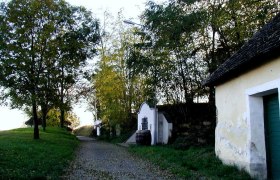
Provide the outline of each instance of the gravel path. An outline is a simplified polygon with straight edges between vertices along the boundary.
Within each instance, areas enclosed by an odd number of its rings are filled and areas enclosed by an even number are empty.
[[[78,180],[111,179],[128,180],[126,179],[148,180],[175,179],[166,172],[161,170],[157,167],[128,153],[126,148],[104,142],[96,141],[90,138],[78,137],[81,141],[80,146],[76,154],[75,160],[71,163],[70,167],[67,172],[63,179]]]

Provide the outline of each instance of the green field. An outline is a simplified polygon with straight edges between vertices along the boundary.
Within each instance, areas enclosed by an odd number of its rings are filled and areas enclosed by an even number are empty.
[[[33,128],[23,128],[8,131],[4,131],[0,132],[0,179],[57,179],[63,175],[63,171],[68,165],[70,161],[73,157],[75,149],[78,145],[78,141],[75,136],[71,135],[70,133],[63,129],[55,128],[47,128],[46,132],[40,131],[40,140],[33,140]]]
[[[215,157],[214,149],[211,147],[204,147],[196,148],[192,147],[187,150],[178,150],[171,147],[165,146],[153,146],[149,147],[141,146],[132,146],[129,150],[134,154],[142,158],[144,158],[159,166],[163,169],[167,170],[172,173],[182,178],[187,179],[240,179],[250,179],[250,176],[246,172],[242,171],[238,171],[237,168],[223,165],[221,161]]]

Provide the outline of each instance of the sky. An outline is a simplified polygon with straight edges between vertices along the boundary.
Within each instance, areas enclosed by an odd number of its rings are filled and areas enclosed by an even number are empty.
[[[129,19],[134,20],[139,22],[139,18],[138,18],[144,10],[145,8],[145,4],[150,0],[65,0],[68,2],[73,5],[77,5],[79,6],[81,5],[85,7],[89,10],[91,10],[94,16],[100,19],[102,19],[105,11],[109,11],[112,15],[116,16],[118,12],[122,9],[123,9],[123,13],[126,19]],[[151,0],[157,3],[160,3],[166,1],[164,0]]]
[[[65,0],[72,5],[81,6],[85,7],[93,13],[93,16],[101,20],[102,22],[104,12],[106,11],[113,15],[113,16],[117,16],[117,13],[122,9],[123,14],[126,20],[130,20],[134,22],[139,23],[139,17],[144,10],[147,0]],[[0,130],[6,130],[16,128],[23,126],[25,121],[29,118],[21,111],[15,109],[10,111],[10,107],[0,106]],[[75,104],[73,112],[80,118],[81,125],[93,124],[93,117],[92,113],[86,110],[86,103]],[[165,0],[155,0],[155,2],[162,2]],[[0,2],[3,1],[5,2],[5,0],[0,0]]]

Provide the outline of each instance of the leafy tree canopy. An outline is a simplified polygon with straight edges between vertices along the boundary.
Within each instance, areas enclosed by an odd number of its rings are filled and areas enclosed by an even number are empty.
[[[98,23],[84,7],[80,7],[72,6],[63,0],[44,0],[40,1],[34,0],[12,0],[7,3],[1,3],[0,16],[1,21],[0,28],[0,71],[2,72],[0,76],[0,85],[5,88],[5,97],[9,97],[13,105],[20,108],[27,106],[32,107],[34,122],[34,138],[39,139],[37,107],[41,105],[41,109],[49,109],[51,105],[60,108],[62,113],[61,117],[63,122],[64,113],[70,105],[70,89],[74,84],[79,73],[79,68],[85,64],[87,58],[92,58],[96,51],[95,47],[99,39],[98,29],[99,27]]]
[[[257,1],[239,0],[208,1],[204,0],[171,0],[162,4],[158,4],[151,1],[148,4],[142,16],[145,34],[149,34],[153,45],[148,49],[145,47],[137,46],[142,54],[137,57],[147,57],[142,59],[133,58],[128,65],[136,69],[145,76],[147,75],[146,67],[142,65],[149,59],[148,67],[157,67],[153,70],[156,81],[149,81],[153,84],[156,84],[157,90],[157,94],[162,94],[161,101],[168,103],[181,102],[193,102],[195,98],[205,98],[212,102],[213,98],[213,88],[208,89],[202,86],[202,82],[208,74],[213,72],[216,68],[235,52],[256,32],[275,15],[279,12],[279,5],[276,1],[266,0]],[[143,63],[135,63],[140,60]]]

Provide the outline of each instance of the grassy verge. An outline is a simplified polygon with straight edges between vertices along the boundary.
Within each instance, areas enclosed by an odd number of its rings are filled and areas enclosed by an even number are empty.
[[[246,172],[242,171],[238,171],[235,167],[227,166],[223,165],[221,161],[215,157],[214,149],[212,147],[202,148],[196,148],[192,147],[187,150],[177,150],[171,147],[163,146],[156,146],[148,147],[138,146],[134,146],[128,149],[133,153],[150,161],[158,165],[163,169],[167,170],[176,175],[185,179],[239,179],[250,179],[250,176]]]
[[[78,143],[77,139],[72,135],[65,130],[57,128],[47,128],[46,132],[40,131],[40,140],[33,140],[33,128],[22,128],[8,131],[4,131],[0,132],[0,179],[57,179],[63,174],[63,170],[68,166],[69,160],[72,160],[75,148],[77,147]]]

